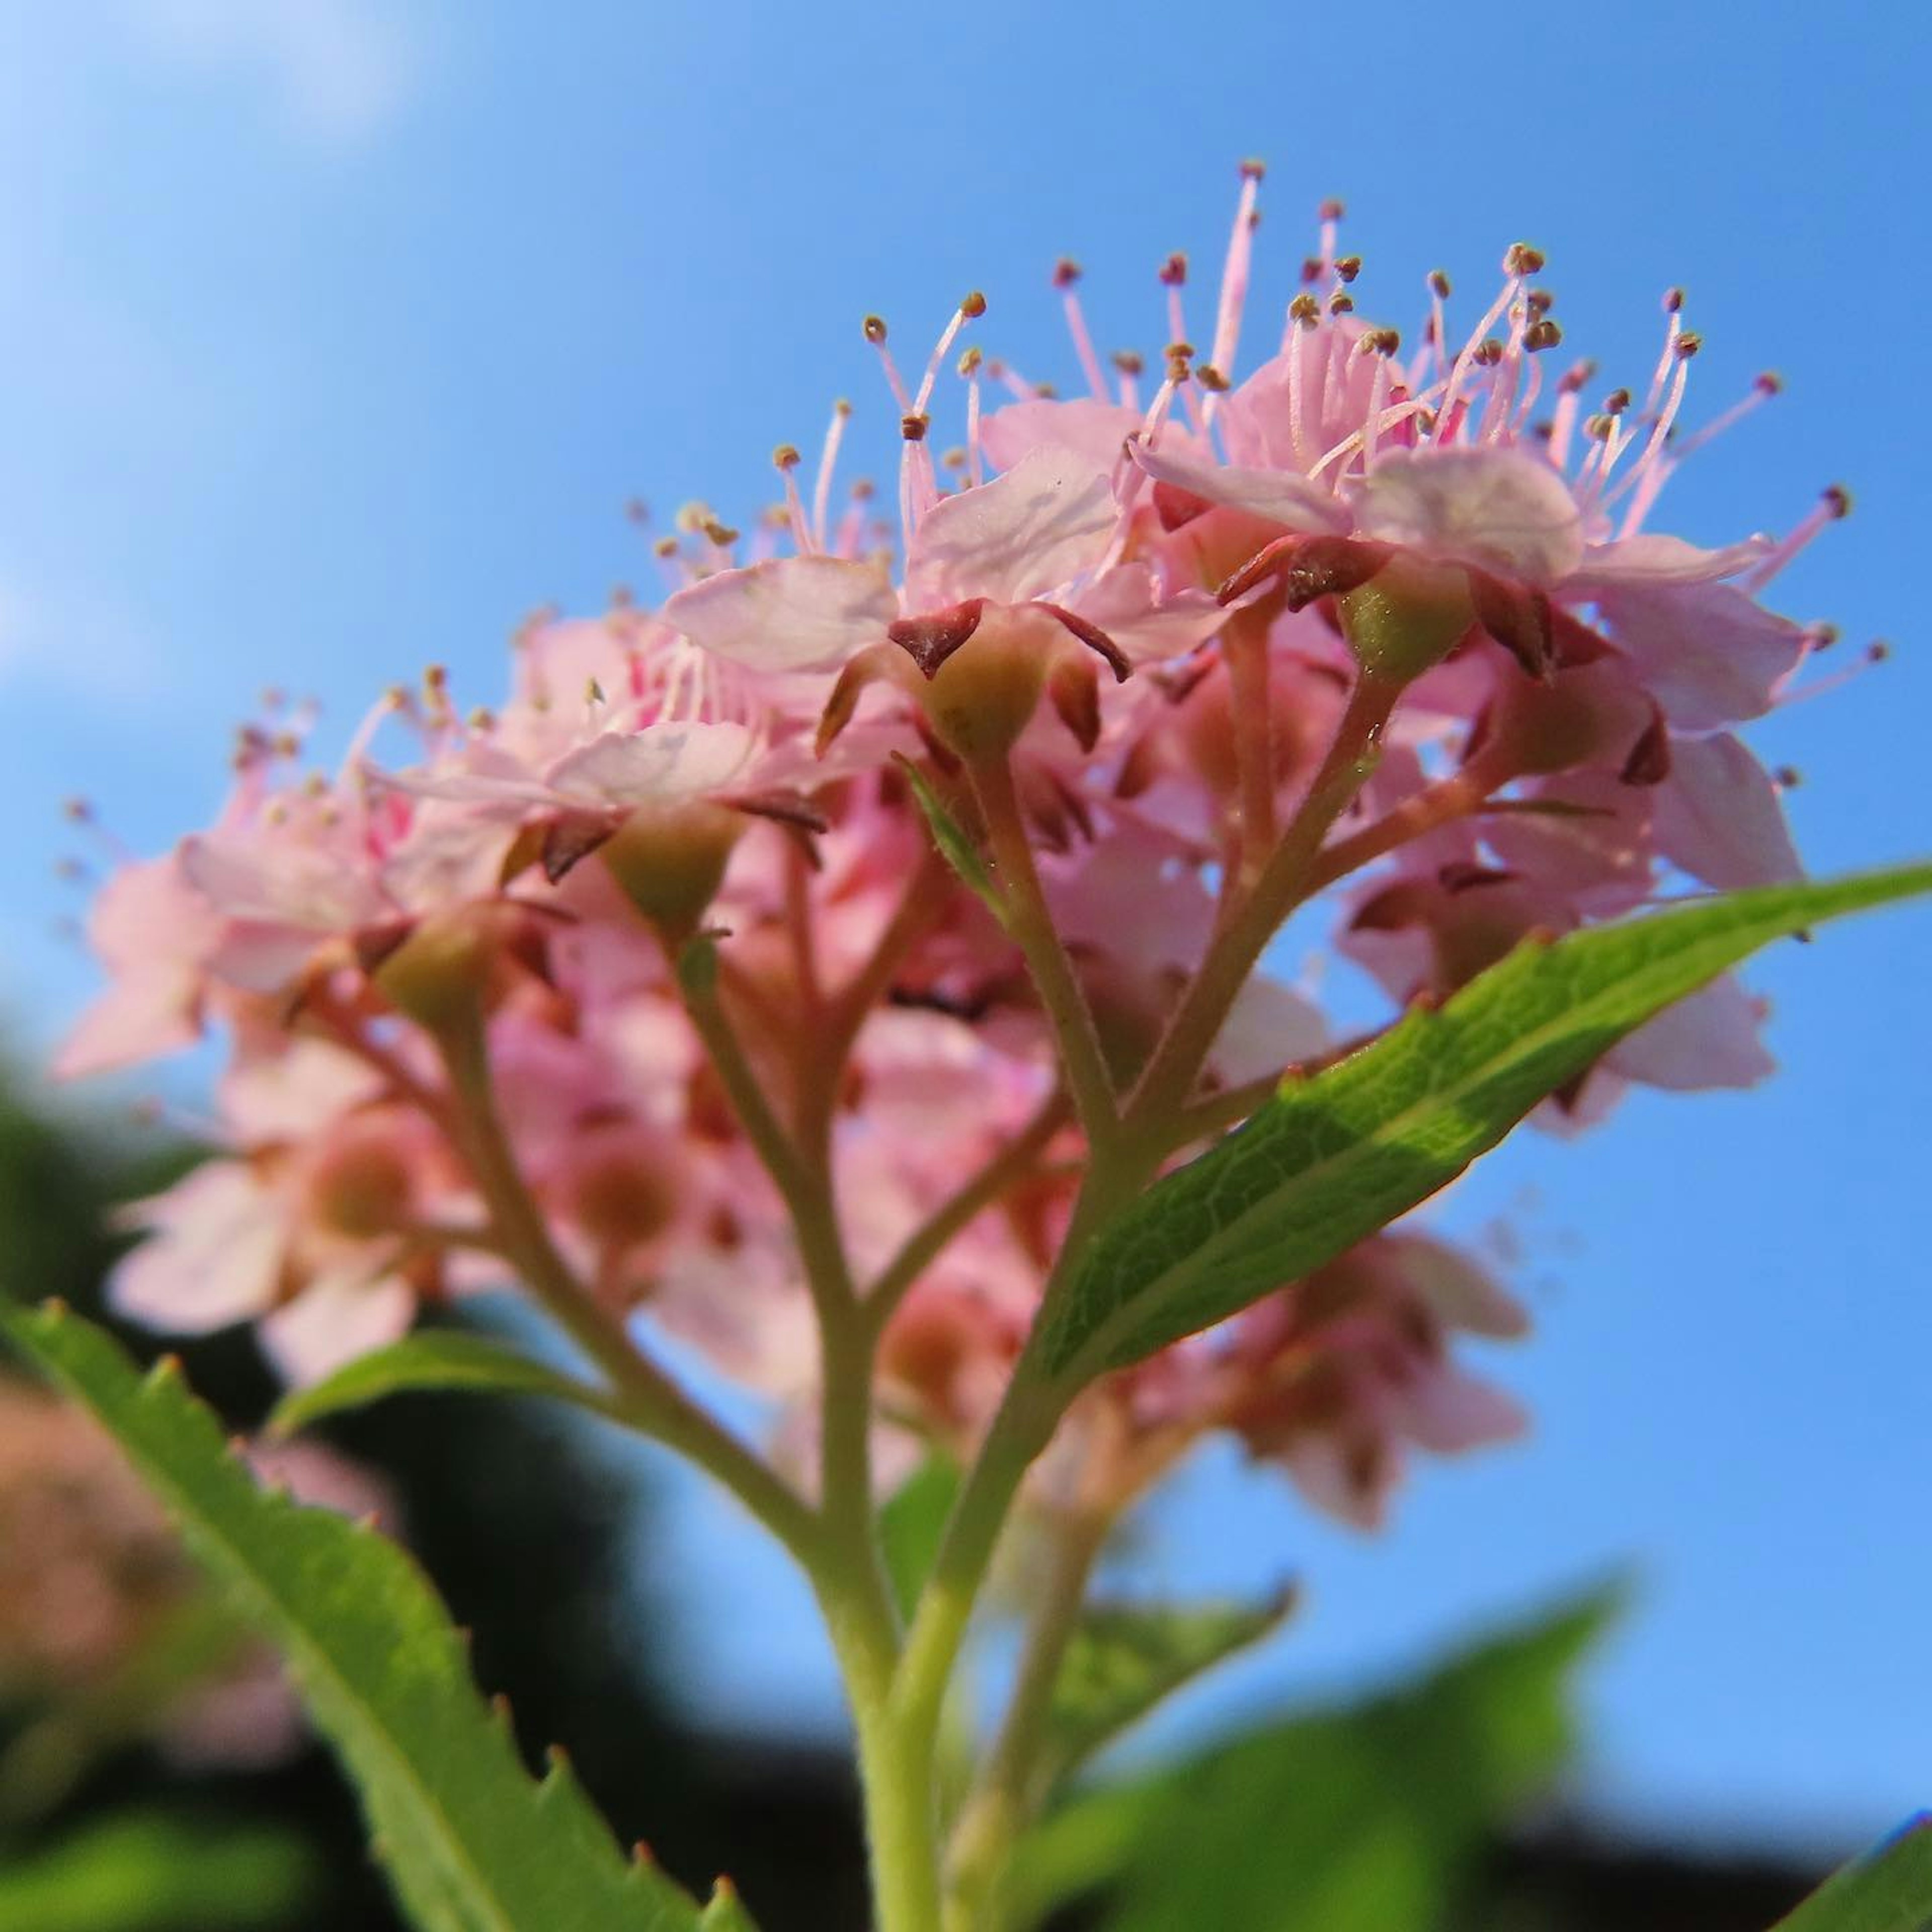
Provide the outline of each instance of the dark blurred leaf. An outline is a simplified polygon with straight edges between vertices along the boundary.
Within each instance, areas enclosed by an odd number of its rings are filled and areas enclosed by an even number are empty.
[[[11,1856],[0,1874],[0,1924],[12,1932],[256,1932],[286,1923],[320,1880],[314,1853],[299,1837],[281,1829],[228,1823],[212,1827],[152,1812],[110,1816],[27,1857]]]
[[[275,1434],[290,1435],[325,1417],[362,1407],[393,1395],[413,1391],[450,1391],[544,1396],[601,1412],[605,1406],[600,1390],[520,1352],[457,1329],[427,1330],[350,1361],[318,1382],[292,1390],[278,1405],[269,1421]]]
[[[1839,1873],[1794,1913],[1780,1922],[1773,1932],[1926,1932],[1932,1925],[1932,1814],[1923,1814],[1872,1854]]]
[[[1298,1718],[1242,1736],[1153,1776],[1078,1796],[1023,1844],[1008,1895],[1012,1924],[1030,1927],[1071,1898],[1100,1892],[1106,1932],[1174,1932],[1178,1927],[1239,1928],[1241,1932],[1428,1932],[1490,1831],[1550,1779],[1573,1742],[1568,1688],[1573,1670],[1611,1618],[1615,1599],[1600,1592],[1554,1616],[1477,1646],[1414,1685],[1345,1710]]]
[[[560,1757],[539,1785],[518,1759],[506,1720],[487,1711],[470,1684],[463,1641],[412,1559],[373,1531],[262,1490],[226,1446],[221,1428],[166,1364],[145,1378],[107,1335],[58,1308],[29,1312],[0,1301],[0,1324],[109,1428],[179,1522],[190,1549],[226,1585],[237,1608],[281,1650],[310,1714],[356,1774],[381,1856],[423,1932],[695,1932],[698,1911],[683,1892],[647,1862],[627,1861]]]
[[[1283,1591],[1268,1603],[1146,1606],[1099,1604],[1086,1611],[1070,1640],[1056,1683],[1041,1750],[1036,1790],[1048,1792],[1187,1682],[1238,1650],[1258,1642],[1279,1628],[1293,1606],[1292,1593]]]
[[[902,1615],[910,1616],[934,1561],[961,1483],[958,1468],[950,1458],[934,1451],[884,1504],[880,1515],[880,1532],[886,1570]]]

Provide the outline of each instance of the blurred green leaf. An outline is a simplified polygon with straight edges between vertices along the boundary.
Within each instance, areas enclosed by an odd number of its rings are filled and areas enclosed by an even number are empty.
[[[292,1390],[281,1400],[269,1420],[272,1432],[286,1436],[333,1414],[405,1392],[446,1390],[548,1396],[602,1412],[605,1404],[601,1390],[519,1352],[458,1330],[428,1330],[352,1360],[316,1383]]]
[[[226,1586],[235,1608],[280,1647],[312,1717],[345,1759],[360,1788],[377,1851],[414,1922],[428,1932],[693,1932],[700,1917],[689,1897],[647,1862],[626,1860],[560,1754],[539,1784],[520,1761],[506,1713],[490,1714],[469,1680],[464,1643],[412,1558],[374,1531],[262,1490],[225,1444],[219,1424],[166,1362],[146,1378],[107,1335],[57,1306],[29,1312],[0,1301],[0,1327],[107,1426],[176,1518],[190,1549]]]
[[[983,902],[1002,928],[1007,924],[1006,908],[977,849],[944,804],[926,774],[909,758],[896,754],[896,760],[904,775],[939,850],[963,883]]]
[[[1293,1607],[1293,1593],[1284,1591],[1265,1604],[1216,1603],[1183,1606],[1096,1604],[1085,1612],[1070,1640],[1056,1682],[1040,1753],[1037,1790],[1046,1793],[1129,1729],[1172,1693],[1223,1659],[1265,1637],[1280,1627]]]
[[[1244,1127],[1156,1186],[1102,1233],[1042,1315],[1040,1364],[1052,1381],[1072,1388],[1232,1315],[1259,1296],[1318,1267],[1442,1188],[1543,1100],[1583,1072],[1626,1034],[1770,941],[1838,916],[1932,890],[1932,864],[1842,879],[1739,892],[1555,940],[1529,940],[1434,1012],[1412,1011],[1377,1040],[1312,1078],[1285,1085]]]
[[[1927,1932],[1932,1926],[1932,1814],[1922,1814],[1870,1856],[1845,1868],[1774,1929],[1774,1932]]]
[[[728,1880],[720,1878],[700,1918],[700,1932],[758,1932],[758,1928],[736,1892]]]
[[[0,1871],[0,1924],[14,1932],[268,1932],[299,1912],[320,1880],[314,1853],[300,1837],[280,1828],[228,1824],[214,1827],[151,1811],[112,1816],[32,1854],[10,1856]]]
[[[902,1615],[910,1617],[934,1563],[960,1486],[960,1472],[951,1458],[934,1450],[884,1504],[880,1514],[880,1532],[887,1574]]]
[[[1023,1842],[1006,1895],[1012,1925],[1031,1927],[1071,1898],[1100,1894],[1105,1932],[1173,1932],[1180,1927],[1238,1928],[1245,1932],[1428,1932],[1488,1832],[1547,1782],[1572,1746],[1568,1689],[1573,1670],[1611,1618],[1616,1598],[1600,1592],[1549,1617],[1476,1646],[1414,1684],[1347,1709],[1300,1718],[1250,1732],[1154,1774],[1079,1795]]]

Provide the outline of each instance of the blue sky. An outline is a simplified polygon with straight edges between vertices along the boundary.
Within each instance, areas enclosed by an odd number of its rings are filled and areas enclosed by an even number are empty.
[[[1285,293],[1323,196],[1346,198],[1365,310],[1412,324],[1423,274],[1439,263],[1473,292],[1519,236],[1544,247],[1570,341],[1616,380],[1648,372],[1664,288],[1682,283],[1704,337],[1694,420],[1774,367],[1788,391],[1672,486],[1672,524],[1702,540],[1794,521],[1828,482],[1850,484],[1858,508],[1783,580],[1786,607],[1898,646],[1882,669],[1768,722],[1756,742],[1805,774],[1792,816],[1819,870],[1932,850],[1922,750],[1932,690],[1921,620],[1925,484],[1910,359],[1932,289],[1921,79],[1932,38],[1918,9],[1758,4],[1744,23],[1669,5],[1296,9],[1236,0],[1196,18],[1148,4],[890,9],[432,0],[91,0],[86,7],[0,9],[0,1012],[30,1046],[75,1010],[87,972],[56,926],[76,902],[52,878],[60,798],[84,791],[129,843],[155,847],[214,804],[228,732],[265,685],[316,692],[340,731],[379,688],[436,659],[488,697],[516,619],[544,601],[586,608],[650,564],[622,507],[703,496],[738,517],[766,500],[774,443],[815,439],[834,394],[890,420],[856,325],[874,308],[921,344],[969,286],[992,298],[983,339],[1038,377],[1070,371],[1047,271],[1074,253],[1103,344],[1162,340],[1153,267],[1171,248],[1217,254],[1244,154],[1268,158],[1262,296]],[[1540,1418],[1527,1445],[1420,1481],[1390,1538],[1366,1544],[1313,1526],[1273,1484],[1204,1471],[1156,1522],[1146,1561],[1177,1587],[1307,1577],[1310,1616],[1221,1698],[1364,1679],[1523,1600],[1624,1565],[1640,1580],[1639,1607],[1591,1680],[1596,1802],[1658,1827],[1859,1836],[1932,1796],[1932,1708],[1923,1687],[1932,1334],[1922,1223],[1932,917],[1922,910],[1833,932],[1763,962],[1784,1073],[1758,1095],[1637,1101],[1582,1147],[1520,1143],[1446,1204],[1453,1222],[1517,1221],[1541,1333],[1496,1366]],[[728,1716],[829,1719],[830,1680],[785,1580],[708,1505],[688,1502],[658,1564],[730,1600],[683,1638],[705,1700]]]

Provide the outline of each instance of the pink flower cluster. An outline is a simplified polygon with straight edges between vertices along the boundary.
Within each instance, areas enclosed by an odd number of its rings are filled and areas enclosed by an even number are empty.
[[[850,1276],[891,1294],[874,1384],[881,1431],[968,1445],[996,1403],[1066,1228],[1086,1152],[1081,1072],[1122,1096],[1178,1069],[1171,1160],[1238,1120],[1283,1069],[1339,1050],[1307,992],[1256,973],[1209,1020],[1191,1062],[1170,1038],[1210,951],[1312,826],[1294,904],[1327,891],[1339,950],[1401,1001],[1453,990],[1534,929],[1564,931],[1632,910],[1676,880],[1729,888],[1796,874],[1778,788],[1736,734],[1781,700],[1823,634],[1766,610],[1757,593],[1844,503],[1835,492],[1790,534],[1703,549],[1647,526],[1676,464],[1741,408],[1687,436],[1678,428],[1696,340],[1675,296],[1648,383],[1586,406],[1588,365],[1565,368],[1537,251],[1518,245],[1474,326],[1452,333],[1440,274],[1416,346],[1358,316],[1332,211],[1267,358],[1237,380],[1259,170],[1248,170],[1206,351],[1190,346],[1181,258],[1164,266],[1169,341],[1156,364],[1095,355],[1068,263],[1058,273],[1088,394],[1062,400],[955,343],[986,308],[969,296],[913,386],[868,319],[902,423],[896,542],[860,490],[834,502],[844,404],[808,494],[794,449],[777,452],[784,502],[748,542],[696,507],[659,548],[674,586],[661,605],[527,626],[500,706],[463,710],[442,672],[380,704],[333,776],[308,773],[294,735],[250,732],[218,822],[108,884],[92,927],[113,985],[68,1044],[68,1072],[127,1064],[224,1026],[233,1052],[218,1097],[227,1146],[136,1217],[148,1234],[118,1277],[124,1307],[172,1330],[251,1319],[289,1374],[309,1377],[404,1331],[416,1309],[518,1273],[502,1186],[464,1132],[436,1016],[436,971],[473,992],[517,1184],[561,1264],[611,1318],[694,1349],[802,1422],[820,1367],[784,1167],[746,1109],[747,1075],[794,1158],[829,1175]],[[1412,1445],[1449,1451],[1509,1434],[1516,1411],[1454,1364],[1454,1336],[1514,1334],[1522,1313],[1466,1256],[1398,1231],[1090,1394],[1078,1436],[1144,1474],[1216,1427],[1282,1463],[1319,1505],[1373,1523]],[[1625,1082],[1682,1088],[1748,1083],[1765,1071],[1757,1002],[1725,981],[1633,1036],[1550,1111],[1574,1124],[1598,1116]],[[1036,886],[1055,968],[1022,914],[998,914],[936,853],[922,789],[990,856],[995,895]],[[962,437],[935,454],[939,386],[958,382]],[[701,1013],[685,970],[698,948],[707,961]]]

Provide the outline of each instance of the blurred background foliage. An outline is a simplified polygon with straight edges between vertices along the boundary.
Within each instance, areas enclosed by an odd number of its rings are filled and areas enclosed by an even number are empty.
[[[1024,1847],[1009,1903],[1014,1928],[1148,1932],[1195,1925],[1280,1932],[1764,1932],[1819,1876],[1810,1866],[1613,1844],[1562,1808],[1562,1772],[1575,1746],[1571,1682],[1616,1606],[1602,1594],[1542,1612],[1366,1700],[1254,1721],[1174,1762],[1125,1764],[1085,1780]],[[66,1430],[16,1377],[0,1389],[0,1924],[10,1932],[375,1932],[399,1924],[364,1850],[354,1801],[317,1748],[278,1732],[272,1701],[230,1708],[226,1740],[184,1749],[184,1715],[254,1683],[248,1641],[100,1468],[56,1444]],[[649,1485],[586,1426],[523,1403],[418,1395],[342,1421],[327,1439],[370,1474],[473,1644],[480,1684],[508,1698],[531,1756],[561,1742],[623,1840],[644,1839],[688,1882],[732,1874],[767,1932],[847,1932],[864,1922],[863,1865],[848,1770],[819,1745],[709,1734],[684,1717],[658,1676],[671,1620],[703,1612],[703,1578],[629,1574]],[[115,1245],[112,1205],[164,1181],[189,1156],[94,1123],[65,1120],[0,1079],[0,1283],[20,1295],[57,1294],[97,1316]],[[56,1565],[97,1562],[71,1600],[93,1615],[111,1595],[144,1608],[100,1640],[84,1671],[50,1662],[29,1616]],[[276,1391],[250,1340],[230,1334],[182,1348],[190,1382],[241,1432],[259,1424]],[[154,1338],[120,1331],[149,1356]]]

